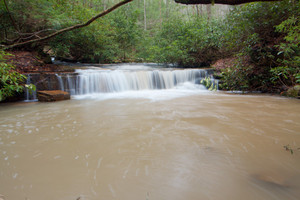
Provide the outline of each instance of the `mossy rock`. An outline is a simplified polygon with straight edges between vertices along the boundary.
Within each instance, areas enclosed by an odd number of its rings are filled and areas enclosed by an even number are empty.
[[[200,84],[204,85],[207,89],[211,91],[215,91],[218,90],[218,84],[214,81],[216,80],[207,77],[203,79],[200,81]]]
[[[298,97],[299,99],[300,95],[300,85],[296,85],[292,87],[287,90],[286,94],[287,96],[297,98]]]

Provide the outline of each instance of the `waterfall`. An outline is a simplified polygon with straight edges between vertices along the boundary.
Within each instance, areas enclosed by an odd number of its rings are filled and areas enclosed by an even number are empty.
[[[75,79],[73,78],[74,77],[68,74],[67,77],[67,85],[68,91],[70,94],[71,95],[75,95],[76,93],[76,87],[75,83],[76,83]]]
[[[55,74],[58,80],[59,84],[60,90],[64,91],[64,86],[63,81],[61,76],[57,74]]]
[[[77,95],[103,94],[104,93],[117,93],[131,91],[143,91],[175,89],[181,89],[189,87],[189,89],[204,89],[201,85],[206,85],[204,87],[216,89],[218,82],[212,78],[212,70],[198,69],[180,69],[160,68],[148,67],[143,65],[139,66],[133,65],[134,66],[129,65],[125,67],[116,65],[115,68],[101,69],[97,68],[81,69],[77,69],[74,73],[40,74],[35,74],[34,78],[28,75],[27,84],[32,83],[36,85],[38,90],[49,90],[58,89],[69,92],[72,96]],[[25,95],[27,100],[33,100],[37,98],[35,93],[31,98],[27,90]],[[208,87],[207,83],[210,83]]]
[[[144,90],[149,90],[170,89],[175,87],[186,82],[189,82],[195,84],[199,84],[201,79],[209,76],[206,70],[197,69],[175,70],[161,70],[135,71],[113,70],[102,70],[88,69],[86,70],[76,70],[77,76],[67,75],[66,78],[66,84],[65,86],[62,84],[61,88],[64,88],[72,94],[70,95],[81,95],[99,93],[111,93],[116,92]],[[59,82],[62,83],[62,77],[60,77]]]
[[[36,96],[36,91],[32,91],[31,95],[29,91],[26,87],[25,89],[25,101],[35,101],[37,99]],[[30,74],[26,76],[28,77],[27,78],[26,83],[27,85],[31,84],[31,78]]]

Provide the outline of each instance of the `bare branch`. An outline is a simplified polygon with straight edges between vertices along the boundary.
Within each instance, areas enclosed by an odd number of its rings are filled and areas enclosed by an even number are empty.
[[[176,3],[187,4],[214,4],[212,3],[219,4],[236,5],[247,3],[253,2],[257,2],[274,1],[283,1],[281,0],[175,0]]]
[[[33,35],[39,34],[43,32],[50,31],[55,31],[55,29],[45,29],[32,33],[23,33],[21,32],[16,34],[22,35],[26,36],[24,35],[30,35],[28,37],[32,36]]]
[[[49,31],[53,30],[52,31],[55,29],[43,29],[45,30],[41,30],[33,33],[19,33],[20,36],[21,34],[21,38],[24,42],[24,40],[27,40],[34,37],[40,38],[42,37],[38,35],[43,32]],[[23,36],[28,35],[30,36],[25,37]]]
[[[89,25],[96,20],[108,14],[121,6],[122,6],[134,0],[124,0],[116,4],[110,8],[95,16],[90,19],[86,22],[81,24],[76,24],[76,25],[61,29],[53,33],[46,36],[40,38],[27,41],[14,44],[10,45],[0,45],[0,47],[5,48],[3,49],[8,49],[27,44],[44,41],[49,39],[66,32],[81,28],[85,27]]]
[[[21,37],[19,37],[12,39],[8,39],[7,37],[3,38],[7,41],[11,42],[15,42],[21,39],[19,38]]]

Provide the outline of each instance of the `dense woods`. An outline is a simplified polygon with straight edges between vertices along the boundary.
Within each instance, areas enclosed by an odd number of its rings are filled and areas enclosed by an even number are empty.
[[[94,21],[83,28],[66,32],[50,39],[15,47],[8,50],[22,50],[39,52],[40,56],[50,55],[62,60],[98,63],[143,62],[170,63],[186,67],[208,67],[213,65],[222,81],[222,88],[229,90],[256,90],[270,92],[279,92],[284,91],[300,82],[299,33],[299,0],[288,0],[276,2],[267,2],[249,3],[236,6],[213,5],[204,5],[200,4],[190,5],[179,4],[171,0],[133,0],[110,13]],[[119,2],[118,0],[6,0],[1,2],[0,42],[3,47],[45,37],[62,29],[87,22],[91,19]]]

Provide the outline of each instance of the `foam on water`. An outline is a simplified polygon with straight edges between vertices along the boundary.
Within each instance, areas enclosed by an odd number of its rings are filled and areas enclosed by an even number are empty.
[[[154,101],[168,100],[187,96],[202,94],[207,94],[212,93],[206,89],[203,85],[194,84],[189,82],[186,82],[179,85],[174,88],[161,90],[132,90],[119,92],[107,93],[93,93],[82,95],[75,95],[71,97],[74,99],[95,99],[99,100],[118,99],[138,99],[136,98],[148,99]]]
[[[155,100],[158,99],[170,99],[203,92],[207,92],[206,88],[200,84],[200,80],[209,76],[207,70],[197,69],[186,69],[182,70],[166,69],[160,70],[148,66],[140,65],[121,65],[116,67],[104,69],[82,69],[75,71],[79,74],[76,76],[69,76],[63,77],[65,85],[60,87],[70,92],[74,99],[80,99],[88,98],[99,99],[124,98],[143,98]]]

